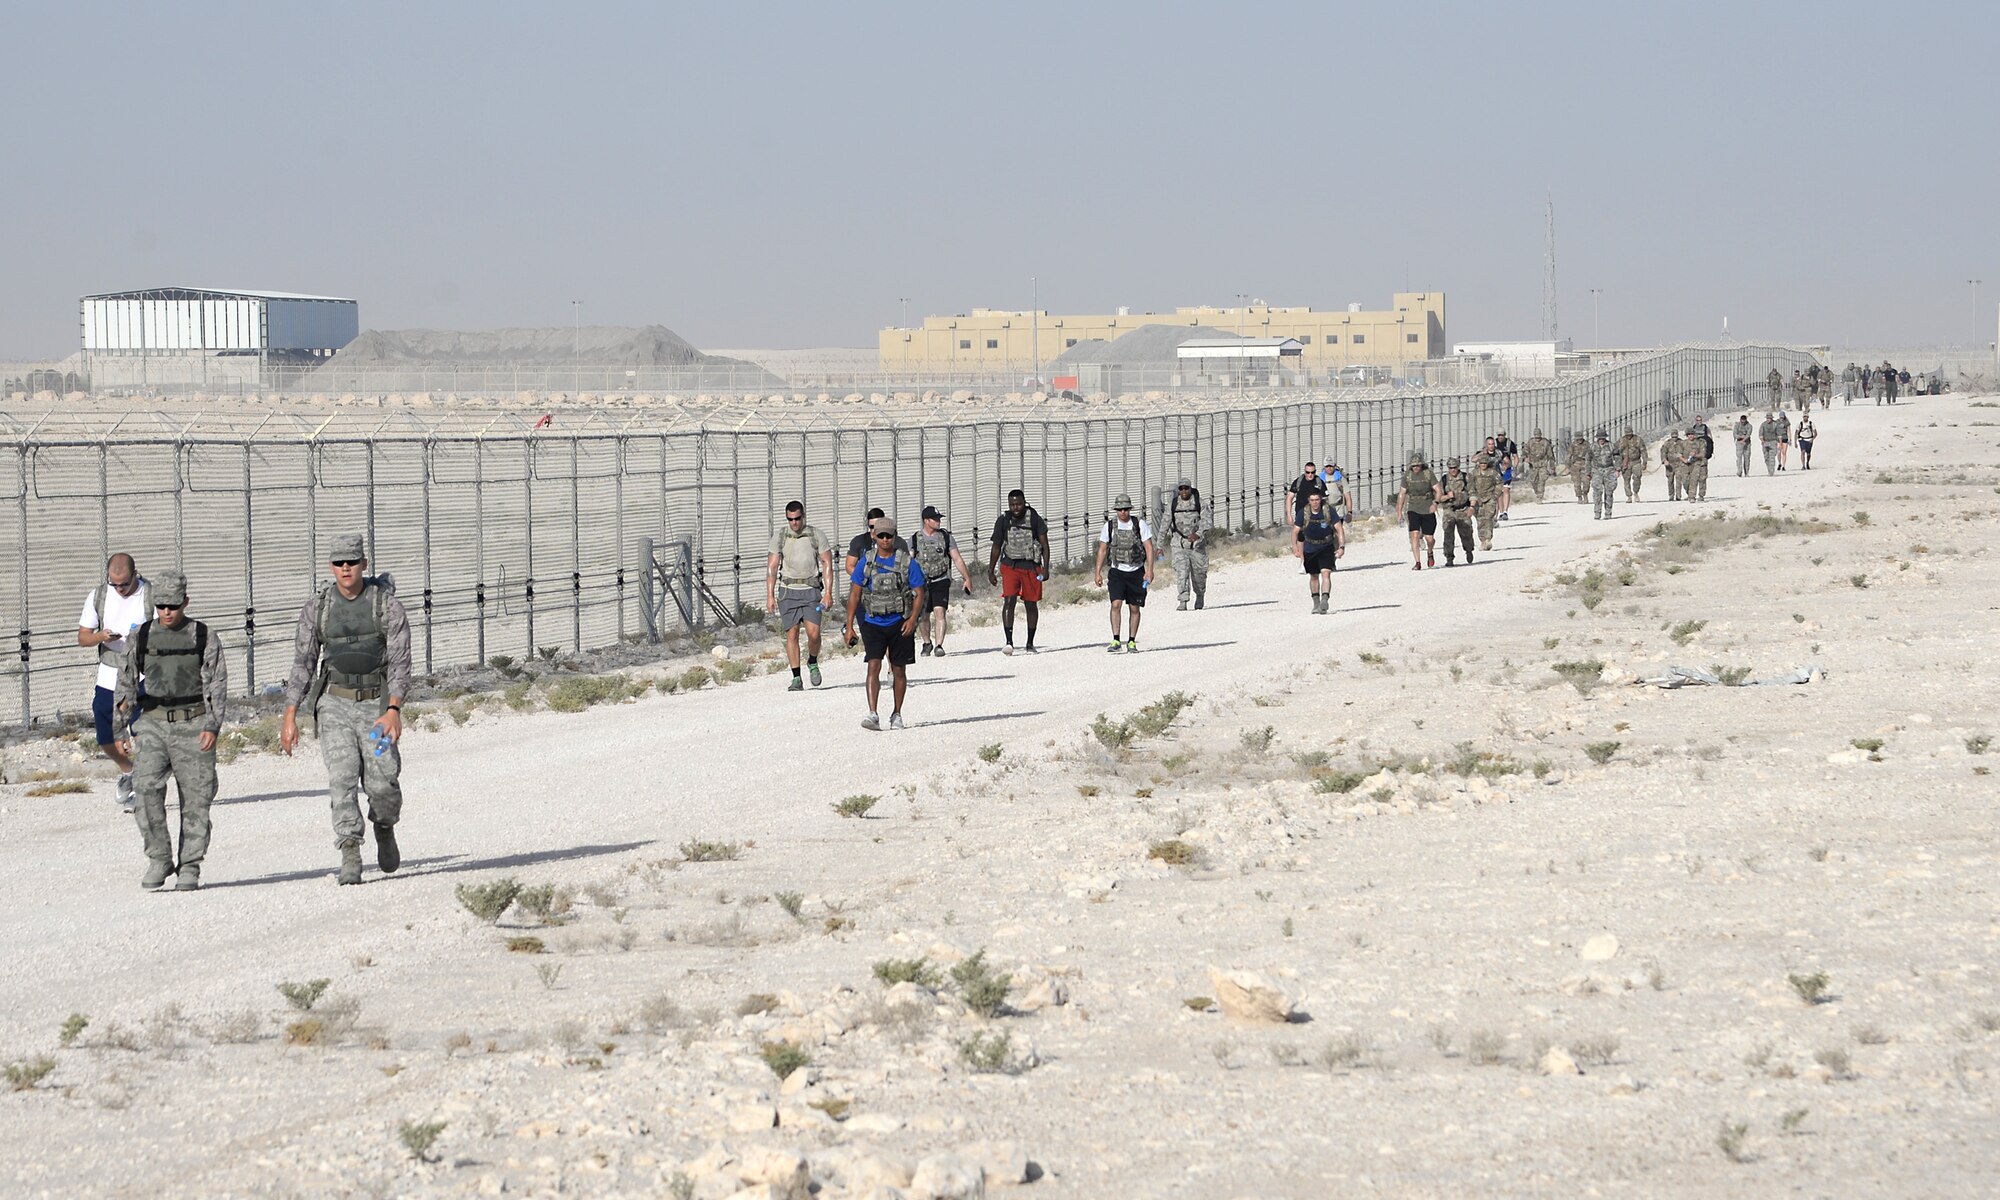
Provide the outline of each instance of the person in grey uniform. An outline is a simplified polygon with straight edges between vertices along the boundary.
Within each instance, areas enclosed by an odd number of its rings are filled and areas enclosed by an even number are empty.
[[[1208,553],[1205,542],[1211,523],[1210,515],[1191,479],[1182,476],[1164,514],[1172,568],[1176,574],[1179,610],[1187,610],[1191,592],[1196,610],[1204,607],[1208,568]]]
[[[205,624],[186,617],[187,584],[181,571],[165,571],[150,586],[156,616],[130,635],[115,689],[114,708],[120,724],[131,731],[124,749],[134,762],[135,816],[147,864],[139,885],[146,891],[159,891],[169,874],[177,873],[176,891],[196,891],[210,836],[210,808],[217,791],[216,745],[226,709],[227,677],[222,643]],[[178,857],[166,821],[165,798],[169,777],[175,782],[181,804]]]
[[[356,792],[366,791],[381,871],[394,872],[402,862],[394,828],[401,814],[400,764],[401,704],[411,679],[411,640],[407,615],[387,578],[369,578],[363,538],[357,533],[334,537],[329,552],[331,581],[302,607],[298,620],[295,657],[287,688],[280,747],[289,756],[298,740],[297,714],[302,706],[314,718],[328,777],[333,827],[341,859],[338,878],[342,885],[361,883],[363,825]]]
[[[1591,450],[1590,461],[1594,520],[1611,518],[1622,462],[1620,450],[1612,444],[1606,431],[1600,429]]]

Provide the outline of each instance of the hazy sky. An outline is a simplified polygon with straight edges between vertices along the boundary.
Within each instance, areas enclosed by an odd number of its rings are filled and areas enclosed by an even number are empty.
[[[11,5],[1,17],[0,357],[56,356],[76,348],[79,294],[162,284],[267,288],[357,297],[364,328],[567,325],[576,299],[586,324],[664,323],[703,347],[869,346],[908,296],[910,315],[1029,305],[1031,275],[1051,311],[1230,303],[1241,292],[1278,304],[1385,307],[1393,289],[1445,290],[1453,340],[1536,337],[1542,317],[1543,203],[1555,200],[1561,331],[1589,343],[1595,287],[1606,345],[1737,335],[1811,342],[1969,343],[1974,331],[1970,278],[1982,277],[1980,340],[1992,338],[2000,269],[1996,221],[1999,8],[1978,4],[1039,4],[188,3]]]

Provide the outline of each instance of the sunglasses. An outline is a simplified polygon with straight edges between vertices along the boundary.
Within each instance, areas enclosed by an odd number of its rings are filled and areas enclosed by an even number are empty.
[[[789,514],[786,519],[789,521],[804,521],[804,514]]]
[[[1129,506],[1127,507],[1121,507],[1115,510],[1120,513],[1128,513],[1133,510]]]
[[[340,559],[338,560],[331,560],[331,566],[343,568],[359,566],[362,560],[354,559]]]
[[[875,535],[878,540],[893,540],[898,535],[891,533],[879,533]]]
[[[173,612],[181,610],[184,606],[183,604],[176,604],[156,603],[155,608],[161,611]]]

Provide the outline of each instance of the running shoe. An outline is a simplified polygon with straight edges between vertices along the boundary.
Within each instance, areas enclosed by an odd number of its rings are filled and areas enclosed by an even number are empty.
[[[925,642],[921,644],[920,655],[927,657],[932,655],[933,651],[933,645],[929,642]]]
[[[880,731],[882,727],[878,714],[870,711],[861,721],[861,727],[870,731]]]
[[[808,666],[808,672],[812,687],[820,687],[823,679],[819,665],[815,663]]]
[[[1110,642],[1107,648],[1107,653],[1122,653],[1124,648],[1124,643],[1119,640],[1114,638]]]
[[[1016,651],[1014,646],[1010,641],[1003,646],[1002,651],[1003,655],[1008,656],[1012,656]]]
[[[1128,639],[1125,645],[1125,653],[1139,653],[1139,648],[1135,639]]]
[[[890,721],[890,729],[898,731],[905,729],[904,718],[900,712],[893,712]]]
[[[801,676],[793,675],[787,688],[788,692],[798,692],[804,690],[804,684]]]
[[[1023,652],[1029,654],[1039,654],[1039,648],[1032,643],[1025,644]]]
[[[1436,562],[1434,551],[1427,551],[1426,557],[1427,561],[1426,564],[1428,567],[1435,568]]]
[[[933,652],[934,656],[941,657],[946,654],[944,643],[940,642],[936,644]]]

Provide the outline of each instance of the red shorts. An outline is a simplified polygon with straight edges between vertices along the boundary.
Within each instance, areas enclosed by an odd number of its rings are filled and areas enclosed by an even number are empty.
[[[1002,598],[1018,597],[1029,602],[1039,602],[1042,596],[1043,581],[1038,577],[1038,570],[1031,568],[1020,568],[1003,564],[999,567]]]

